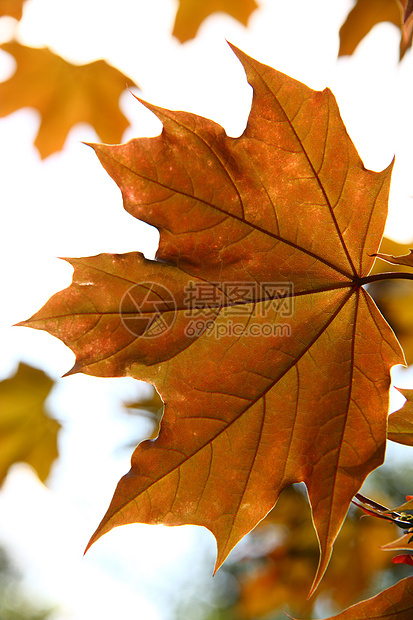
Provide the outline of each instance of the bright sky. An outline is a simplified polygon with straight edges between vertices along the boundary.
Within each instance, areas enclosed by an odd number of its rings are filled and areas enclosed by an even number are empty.
[[[247,29],[225,15],[210,17],[195,40],[181,46],[171,35],[176,3],[172,0],[117,0],[115,12],[110,0],[28,0],[21,25],[9,18],[0,19],[0,41],[15,35],[24,44],[49,47],[71,61],[88,62],[103,57],[140,84],[143,97],[165,107],[183,109],[213,118],[233,136],[241,134],[248,116],[251,92],[242,69],[225,42],[226,38],[254,57],[320,90],[328,85],[335,94],[349,132],[368,168],[380,170],[397,154],[391,194],[388,234],[405,243],[413,238],[412,198],[413,194],[413,130],[409,117],[413,96],[413,60],[410,51],[402,63],[398,64],[398,29],[386,23],[375,28],[352,57],[337,61],[338,30],[353,1],[349,0],[262,0]],[[137,382],[127,379],[99,379],[78,375],[60,380],[48,404],[65,427],[61,435],[61,456],[46,490],[28,469],[15,467],[0,494],[0,543],[7,545],[24,569],[29,586],[50,602],[61,606],[53,620],[111,620],[126,617],[148,620],[170,620],[166,602],[185,583],[192,587],[199,573],[207,573],[203,580],[210,579],[216,545],[211,535],[200,527],[171,528],[140,526],[121,527],[99,540],[83,559],[83,549],[105,511],[119,477],[129,469],[129,452],[120,448],[143,431],[136,420],[122,415],[121,402],[137,395]],[[57,380],[73,365],[74,356],[63,344],[45,333],[9,326],[31,315],[56,291],[70,284],[71,268],[55,256],[85,256],[105,252],[143,251],[147,257],[154,257],[158,232],[130,217],[122,208],[120,193],[94,155],[81,141],[98,140],[90,126],[79,125],[70,132],[64,151],[41,162],[32,144],[38,127],[38,113],[23,109],[0,121],[0,192],[3,237],[1,246],[3,302],[0,309],[1,336],[0,379],[13,373],[19,360],[38,366]],[[159,133],[159,122],[126,91],[121,104],[132,124],[123,139]],[[0,79],[7,79],[15,65],[5,53],[0,54]],[[397,374],[398,386],[408,386],[407,373]],[[209,557],[205,564],[194,570],[204,552]]]

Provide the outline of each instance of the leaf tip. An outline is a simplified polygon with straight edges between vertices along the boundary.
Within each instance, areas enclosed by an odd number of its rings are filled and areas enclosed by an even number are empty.
[[[240,49],[232,43],[226,39],[226,41],[229,46],[233,52],[235,54],[242,64],[243,64],[243,59],[248,58],[247,54],[246,54]]]
[[[327,554],[327,550],[323,552],[320,548],[320,558],[316,573],[311,587],[308,594],[307,599],[308,601],[312,597],[318,588],[319,585],[323,578],[328,566],[330,560],[331,554],[331,549]]]
[[[88,143],[90,142],[81,141],[81,145],[82,144],[93,149],[96,153],[97,148],[100,146],[98,143]]]
[[[92,537],[87,544],[83,553],[83,556],[85,556],[88,551],[91,547],[95,541],[94,540],[94,536],[92,536]]]
[[[162,108],[150,103],[138,96],[133,93],[132,92],[132,96],[140,103],[149,110],[162,122],[165,120],[165,114],[163,109]]]
[[[77,372],[80,372],[82,366],[80,362],[76,361],[74,365],[69,371],[62,375],[62,379],[63,378],[79,373]]]
[[[101,533],[99,533],[99,528],[98,528],[91,537],[85,548],[84,553],[83,551],[83,556],[87,555],[86,554],[95,542],[101,537]]]
[[[31,326],[27,323],[29,323],[29,320],[25,320],[18,322],[12,325],[12,327],[19,327],[19,326],[23,327],[27,327]]]

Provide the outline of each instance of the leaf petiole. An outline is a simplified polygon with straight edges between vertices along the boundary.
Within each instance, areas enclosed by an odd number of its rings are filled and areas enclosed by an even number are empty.
[[[358,278],[354,280],[354,284],[361,286],[377,281],[381,280],[396,279],[408,279],[413,280],[413,273],[403,272],[386,272],[382,273],[372,274],[362,278]]]

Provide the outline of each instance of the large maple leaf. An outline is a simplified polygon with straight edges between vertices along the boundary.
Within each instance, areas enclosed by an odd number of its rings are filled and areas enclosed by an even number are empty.
[[[135,86],[134,82],[102,59],[83,65],[73,65],[46,48],[33,48],[22,45],[15,41],[1,44],[0,48],[13,56],[17,63],[17,70],[11,78],[0,84],[0,117],[4,117],[22,107],[33,107],[41,113],[41,122],[35,144],[42,158],[63,148],[67,136],[71,128],[77,123],[83,122],[90,123],[95,129],[101,140],[110,143],[117,143],[121,141],[123,133],[129,124],[119,107],[119,96],[129,86]]]
[[[77,354],[73,371],[102,376],[131,376],[155,384],[166,406],[158,439],[141,443],[133,454],[131,471],[120,480],[110,507],[90,544],[117,525],[135,522],[204,525],[214,533],[218,543],[217,568],[238,541],[272,510],[282,489],[293,482],[306,482],[321,551],[316,585],[327,565],[333,545],[352,498],[369,472],[383,462],[391,366],[404,360],[394,335],[362,285],[373,264],[385,223],[391,166],[379,174],[365,169],[346,131],[331,91],[317,92],[235,50],[255,91],[247,128],[240,138],[230,138],[215,122],[184,112],[173,112],[145,103],[163,121],[162,135],[115,146],[94,145],[98,158],[122,191],[125,209],[136,217],[157,227],[161,237],[156,261],[148,261],[139,252],[122,255],[109,254],[69,260],[75,269],[72,285],[50,299],[43,309],[21,325],[44,329],[63,340]]]

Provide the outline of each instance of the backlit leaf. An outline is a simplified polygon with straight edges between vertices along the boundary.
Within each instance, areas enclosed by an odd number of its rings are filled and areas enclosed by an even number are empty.
[[[0,382],[0,485],[4,480],[9,469],[14,463],[24,462],[32,466],[42,481],[48,477],[51,466],[58,455],[57,444],[57,435],[61,425],[49,416],[44,407],[45,401],[54,383],[44,372],[20,362],[16,375],[10,378]]]
[[[119,107],[119,97],[126,88],[136,84],[119,71],[102,60],[83,65],[73,65],[46,48],[36,48],[26,47],[14,41],[0,45],[1,49],[13,55],[17,63],[17,70],[11,78],[0,84],[0,117],[4,117],[22,107],[33,107],[40,112],[41,122],[35,145],[43,158],[63,148],[65,140],[71,128],[77,123],[83,122],[90,123],[104,142],[116,143],[121,141],[123,133],[129,124]]]
[[[391,365],[404,362],[400,346],[359,279],[370,272],[385,225],[391,166],[379,173],[366,170],[345,130],[334,98],[328,89],[319,93],[237,51],[255,93],[246,131],[238,138],[229,138],[215,122],[184,112],[173,112],[145,103],[164,124],[159,137],[137,139],[118,146],[93,145],[101,162],[120,188],[128,213],[160,229],[160,243],[155,262],[136,253],[69,259],[75,270],[71,287],[57,294],[24,325],[44,329],[63,340],[77,354],[73,371],[102,376],[130,376],[154,383],[165,405],[159,438],[141,443],[133,454],[131,471],[120,480],[110,507],[90,544],[117,525],[133,522],[204,525],[212,531],[218,542],[217,568],[240,539],[260,522],[275,504],[282,489],[293,482],[306,482],[321,551],[316,584],[323,575],[350,502],[369,472],[383,462]]]

